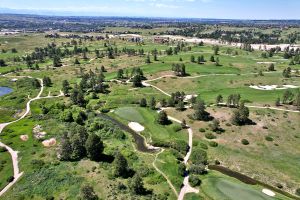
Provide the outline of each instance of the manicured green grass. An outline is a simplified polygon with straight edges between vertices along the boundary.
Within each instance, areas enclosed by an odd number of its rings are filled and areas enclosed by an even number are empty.
[[[281,200],[290,199],[279,194],[276,194],[276,197],[270,197],[262,193],[262,187],[258,186],[253,186],[245,184],[236,180],[232,178],[228,178],[216,172],[212,172],[203,179],[202,178],[202,183],[200,189],[209,199],[223,200],[227,199],[234,200],[251,200],[255,199],[260,200],[270,200],[274,199]]]
[[[122,108],[118,108],[115,112],[115,114],[124,119],[128,121],[136,122],[141,123],[145,122],[143,116],[139,113],[137,109],[130,107],[124,107]]]

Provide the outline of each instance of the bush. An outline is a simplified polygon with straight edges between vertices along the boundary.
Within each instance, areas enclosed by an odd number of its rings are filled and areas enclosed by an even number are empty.
[[[0,147],[0,153],[5,152],[8,150],[4,147]]]
[[[201,180],[196,176],[195,175],[191,175],[189,178],[189,182],[192,187],[195,187],[200,185],[201,184]]]
[[[246,139],[242,139],[242,141],[241,141],[243,145],[249,145],[249,141]]]
[[[7,178],[7,182],[9,183],[13,181],[14,180],[14,176],[11,176]]]
[[[202,149],[207,150],[208,148],[208,146],[207,145],[203,143],[199,143],[199,147]]]
[[[102,108],[101,111],[101,113],[107,113],[111,110],[107,108],[106,108]]]
[[[203,128],[200,128],[199,131],[200,132],[204,132],[207,131]]]
[[[211,133],[206,133],[205,136],[207,139],[215,139],[217,137]]]
[[[202,175],[207,173],[206,168],[205,170],[205,165],[201,164],[197,165],[191,165],[189,171],[191,174]]]
[[[270,142],[274,140],[271,136],[266,136],[265,139],[266,141],[270,141]]]
[[[209,144],[211,147],[217,147],[218,145],[218,143],[214,141],[210,141]]]

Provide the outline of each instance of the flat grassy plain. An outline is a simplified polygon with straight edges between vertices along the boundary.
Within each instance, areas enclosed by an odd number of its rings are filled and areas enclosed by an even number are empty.
[[[9,178],[9,177],[13,176],[13,169],[11,157],[9,153],[7,152],[0,152],[0,175],[1,179],[0,184],[0,190],[4,188],[8,183],[7,181]]]

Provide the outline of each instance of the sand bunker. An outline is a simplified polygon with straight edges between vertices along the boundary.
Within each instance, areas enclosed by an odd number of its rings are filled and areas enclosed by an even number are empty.
[[[192,99],[193,97],[197,97],[199,95],[186,95],[184,99],[184,101],[188,101]]]
[[[27,141],[29,139],[28,135],[21,135],[20,138],[22,141]]]
[[[267,195],[273,197],[275,196],[275,193],[272,191],[268,189],[263,189],[262,192]]]
[[[130,122],[128,125],[131,129],[137,132],[141,132],[144,131],[145,128],[140,124],[136,122]]]
[[[249,86],[250,88],[260,90],[279,90],[290,89],[299,88],[299,86],[291,85],[282,85],[282,87],[278,87],[278,85],[263,85],[265,86],[259,85],[253,85]]]
[[[276,62],[257,62],[257,64],[276,64]]]
[[[45,147],[49,147],[57,145],[56,144],[56,139],[54,138],[52,138],[48,140],[44,140],[42,143]]]

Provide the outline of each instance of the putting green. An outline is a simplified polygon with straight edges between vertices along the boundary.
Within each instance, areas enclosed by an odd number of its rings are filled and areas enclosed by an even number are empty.
[[[115,114],[119,116],[119,117],[128,121],[142,123],[144,122],[144,118],[143,117],[139,112],[137,108],[131,107],[122,107],[124,108],[119,108],[115,110]]]
[[[270,197],[262,193],[261,191],[257,190],[251,186],[241,183],[236,183],[232,181],[221,178],[211,177],[206,180],[206,185],[204,182],[203,188],[204,192],[213,199],[224,200],[273,200],[278,198],[276,198]]]

